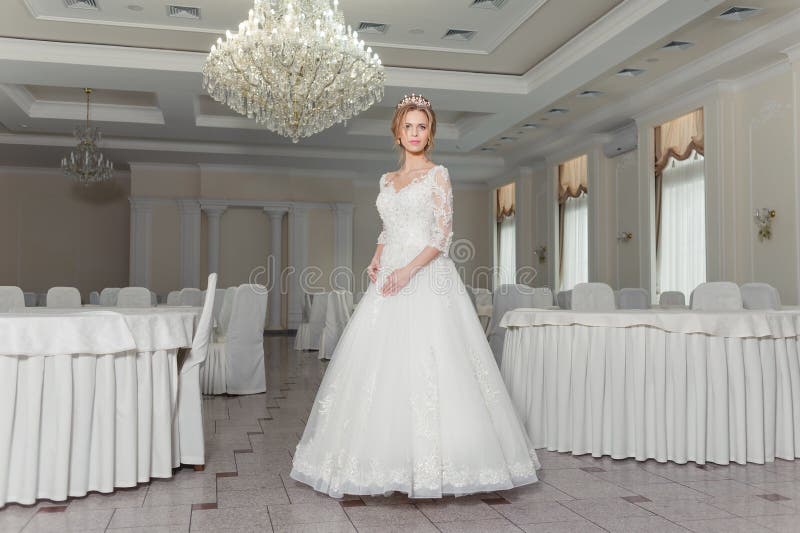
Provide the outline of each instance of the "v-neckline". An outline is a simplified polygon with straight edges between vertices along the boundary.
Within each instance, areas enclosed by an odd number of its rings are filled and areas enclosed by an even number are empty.
[[[428,176],[430,172],[440,165],[435,165],[430,168],[418,177],[411,180],[406,184],[402,188],[396,189],[393,182],[394,180],[391,181],[387,184],[392,190],[395,194],[398,194],[416,182],[422,181],[422,179]]]

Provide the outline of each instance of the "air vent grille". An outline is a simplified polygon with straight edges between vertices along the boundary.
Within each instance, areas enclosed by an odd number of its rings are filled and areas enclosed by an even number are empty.
[[[682,41],[673,40],[668,43],[662,47],[662,49],[669,50],[684,50],[694,46],[694,43]]]
[[[479,8],[484,9],[499,10],[503,7],[507,0],[473,0],[469,7],[474,8]]]
[[[646,71],[643,69],[629,68],[625,68],[617,72],[617,76],[629,77],[633,77],[643,75]]]
[[[200,8],[195,7],[174,5],[168,5],[168,15],[171,17],[179,18],[196,20],[200,19]]]
[[[380,23],[366,22],[361,21],[357,29],[358,33],[369,34],[385,34],[389,27],[387,24]]]
[[[452,29],[448,29],[442,38],[443,39],[452,40],[469,41],[475,36],[477,32],[472,30]]]
[[[756,15],[760,14],[762,10],[761,8],[745,7],[733,6],[716,17],[723,20],[739,22]]]
[[[561,114],[565,114],[569,112],[569,110],[564,108],[553,108],[548,111],[548,114],[555,115]]]
[[[598,97],[604,94],[602,91],[592,90],[585,90],[578,94],[577,96],[581,98],[593,98]]]
[[[63,0],[67,8],[80,9],[94,10],[98,10],[99,8],[96,0]]]

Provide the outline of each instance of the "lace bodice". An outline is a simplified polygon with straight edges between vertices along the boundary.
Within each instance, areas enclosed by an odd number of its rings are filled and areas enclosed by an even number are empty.
[[[378,239],[378,244],[395,245],[405,248],[431,246],[441,251],[443,256],[447,256],[452,239],[452,227],[453,205],[451,185],[448,170],[443,166],[437,165],[399,190],[395,190],[395,186],[384,173],[380,180],[380,191],[376,201],[376,206],[382,220],[383,227]]]

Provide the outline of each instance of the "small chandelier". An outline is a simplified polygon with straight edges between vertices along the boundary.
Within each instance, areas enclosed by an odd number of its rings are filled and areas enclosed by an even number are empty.
[[[358,114],[382,99],[385,74],[379,57],[346,25],[336,0],[255,0],[247,20],[240,23],[238,33],[226,32],[226,40],[219,39],[212,47],[203,67],[203,86],[211,97],[296,143],[300,138],[310,136]]]
[[[75,182],[84,186],[110,180],[113,176],[113,163],[104,158],[97,145],[101,139],[101,134],[99,130],[89,125],[89,102],[92,89],[85,87],[86,101],[86,127],[77,126],[73,132],[78,142],[77,148],[61,161],[61,167],[67,177],[71,177]]]

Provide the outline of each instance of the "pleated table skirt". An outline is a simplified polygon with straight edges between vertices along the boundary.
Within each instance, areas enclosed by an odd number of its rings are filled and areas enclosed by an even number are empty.
[[[40,498],[58,501],[84,495],[89,491],[110,492],[116,487],[132,487],[153,477],[168,478],[180,463],[175,415],[177,387],[177,350],[162,350],[151,352],[131,352],[103,355],[70,355],[26,357],[0,356],[0,507],[10,501],[30,505]]]

